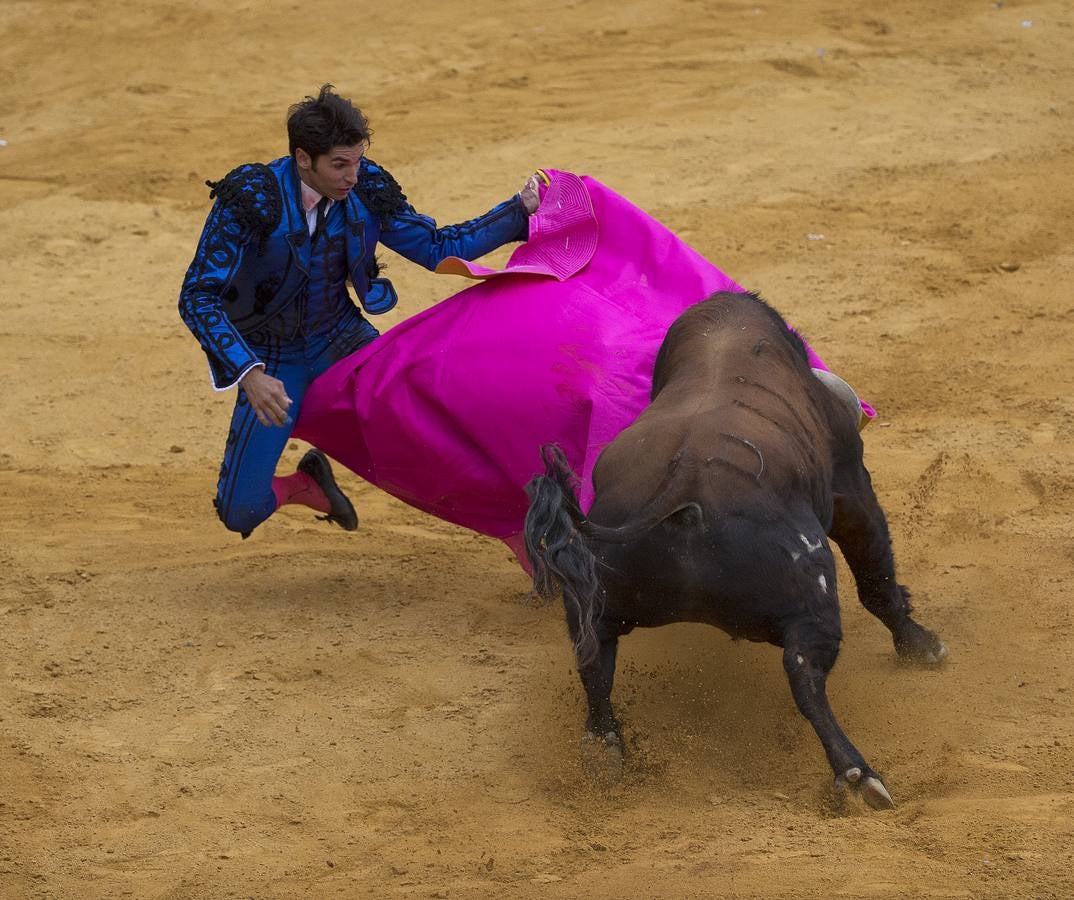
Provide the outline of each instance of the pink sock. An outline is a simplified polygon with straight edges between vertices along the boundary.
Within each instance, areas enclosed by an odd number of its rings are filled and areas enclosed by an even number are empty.
[[[323,491],[313,478],[305,472],[299,471],[287,476],[272,478],[272,488],[277,501],[277,508],[289,504],[301,504],[323,513],[328,513],[332,510],[330,503]]]

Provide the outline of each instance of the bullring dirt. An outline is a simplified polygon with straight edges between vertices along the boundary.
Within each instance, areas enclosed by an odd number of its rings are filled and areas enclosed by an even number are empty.
[[[0,351],[4,426],[0,446],[0,895],[7,897],[1010,897],[1074,895],[1074,621],[1072,617],[1074,245],[1074,14],[1067,3],[630,2],[321,4],[11,0],[0,7],[0,244],[4,249]],[[880,412],[865,434],[866,456],[920,620],[943,635],[952,657],[940,672],[897,665],[886,630],[861,609],[841,567],[845,643],[829,687],[841,723],[887,782],[898,808],[881,814],[833,797],[820,744],[793,706],[776,650],[683,624],[625,639],[615,692],[632,755],[622,783],[604,787],[585,776],[581,758],[582,703],[559,606],[528,603],[528,581],[503,545],[427,517],[340,471],[364,521],[357,534],[333,531],[296,506],[281,511],[244,543],[221,527],[210,504],[233,395],[211,393],[203,356],[175,313],[178,289],[208,207],[205,179],[285,153],[285,108],[327,80],[364,106],[376,130],[371,156],[394,172],[417,207],[448,223],[472,216],[512,193],[538,165],[592,175],[648,210],[741,283],[764,294]],[[383,329],[465,285],[388,258],[402,301]]]

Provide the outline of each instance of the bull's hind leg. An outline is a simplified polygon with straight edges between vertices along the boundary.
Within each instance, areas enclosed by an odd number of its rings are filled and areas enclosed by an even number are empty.
[[[841,479],[837,475],[833,525],[829,535],[838,545],[855,579],[859,598],[864,607],[882,621],[891,632],[896,650],[900,657],[929,665],[937,665],[945,659],[948,651],[938,636],[912,619],[908,591],[896,581],[894,558],[886,518],[873,490],[868,473],[861,464],[848,467],[850,475]]]
[[[613,782],[622,774],[624,751],[620,722],[616,718],[611,700],[611,694],[614,678],[618,640],[618,634],[606,630],[602,623],[597,623],[598,651],[595,657],[587,663],[579,665],[579,674],[587,699],[588,713],[586,721],[586,768],[590,776],[600,781]]]
[[[837,785],[859,791],[866,802],[874,809],[893,809],[894,804],[880,777],[868,764],[843,731],[835,717],[826,695],[826,680],[838,654],[840,638],[837,625],[834,630],[822,630],[814,619],[788,628],[784,635],[783,661],[795,702],[802,715],[810,722],[822,744],[835,776]]]
[[[587,697],[588,713],[586,723],[587,734],[590,738],[599,739],[609,745],[622,745],[621,726],[614,713],[611,697],[616,661],[618,634],[608,634],[598,625],[597,629],[599,648],[595,658],[587,664],[579,666],[579,675]]]

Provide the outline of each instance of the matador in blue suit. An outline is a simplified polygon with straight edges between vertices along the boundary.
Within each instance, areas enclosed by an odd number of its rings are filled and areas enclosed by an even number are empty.
[[[358,527],[354,507],[336,484],[328,460],[320,450],[310,449],[293,474],[277,478],[275,470],[310,383],[335,362],[375,339],[380,333],[363,314],[381,314],[395,307],[398,298],[390,281],[381,277],[374,253],[378,243],[431,270],[448,255],[473,260],[507,243],[528,238],[527,216],[538,207],[537,183],[531,177],[519,193],[469,222],[443,227],[413,208],[390,173],[364,156],[372,133],[362,112],[326,84],[316,98],[310,96],[290,109],[288,119],[290,155],[270,163],[241,165],[217,182],[208,182],[214,202],[178,299],[181,316],[207,354],[214,389],[221,391],[239,386],[214,502],[222,522],[245,537],[284,503],[305,504],[348,531]],[[362,309],[348,295],[348,280]]]

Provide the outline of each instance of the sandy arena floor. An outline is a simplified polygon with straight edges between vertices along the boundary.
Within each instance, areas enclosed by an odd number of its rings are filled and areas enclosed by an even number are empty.
[[[1074,897],[1074,615],[1071,610],[1074,513],[1074,13],[1067,2],[599,2],[254,3],[6,0],[0,7],[0,246],[0,377],[4,426],[0,451],[0,897],[1055,897]],[[418,207],[449,223],[489,208],[541,165],[592,175],[648,209],[744,285],[763,292],[881,412],[866,434],[867,460],[891,522],[902,579],[952,651],[942,672],[897,666],[885,630],[861,609],[843,575],[846,641],[830,690],[846,729],[885,777],[899,808],[883,814],[832,801],[822,748],[794,709],[775,649],[733,643],[715,630],[680,625],[625,640],[616,691],[634,755],[625,782],[609,791],[591,785],[579,765],[582,705],[559,607],[526,605],[527,580],[502,545],[421,515],[343,472],[364,521],[355,535],[332,530],[292,506],[243,543],[220,526],[210,504],[232,396],[211,393],[202,354],[176,315],[177,292],[208,206],[204,179],[286,152],[285,107],[327,80],[363,105],[377,130],[371,156],[391,169]],[[389,326],[465,285],[389,259],[402,301]]]

